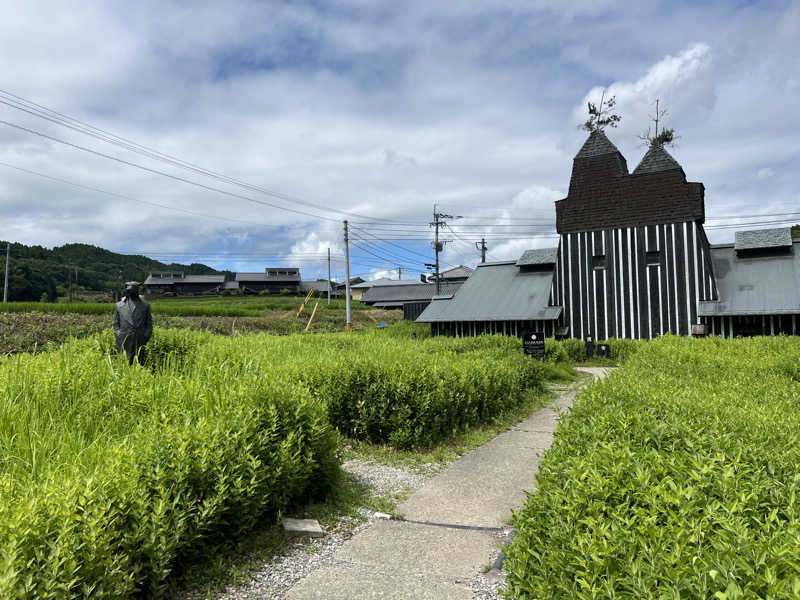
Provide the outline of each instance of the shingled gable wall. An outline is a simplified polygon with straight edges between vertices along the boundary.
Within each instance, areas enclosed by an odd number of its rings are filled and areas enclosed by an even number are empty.
[[[673,170],[633,175],[628,173],[626,161],[619,151],[599,155],[575,156],[568,197],[556,202],[556,224],[558,233],[566,233],[590,231],[613,227],[632,227],[692,221],[704,223],[704,187],[702,183],[687,182],[683,170],[679,168]]]

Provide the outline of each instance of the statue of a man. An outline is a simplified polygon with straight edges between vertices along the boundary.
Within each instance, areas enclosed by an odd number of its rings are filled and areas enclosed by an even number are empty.
[[[145,345],[152,335],[152,318],[149,304],[139,297],[139,284],[135,282],[127,282],[124,297],[115,306],[113,321],[113,329],[116,340],[117,347],[119,351],[125,350],[129,363],[132,364],[140,349]]]

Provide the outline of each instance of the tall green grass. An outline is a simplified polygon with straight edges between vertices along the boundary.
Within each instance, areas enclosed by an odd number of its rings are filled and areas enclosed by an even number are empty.
[[[800,338],[693,339],[668,337],[641,345],[618,372],[581,395],[556,433],[555,442],[540,466],[537,489],[513,519],[518,532],[507,554],[508,596],[521,599],[534,598],[792,598],[800,595]]]
[[[111,332],[68,342],[56,351],[0,358],[0,564],[0,598],[160,597],[174,568],[220,538],[239,535],[258,522],[271,522],[297,502],[324,494],[338,474],[336,428],[350,436],[402,446],[425,445],[513,409],[559,365],[523,357],[514,340],[484,337],[472,340],[391,338],[382,331],[353,335],[284,336],[254,335],[224,337],[202,332],[157,329],[139,365],[130,366],[116,353]]]

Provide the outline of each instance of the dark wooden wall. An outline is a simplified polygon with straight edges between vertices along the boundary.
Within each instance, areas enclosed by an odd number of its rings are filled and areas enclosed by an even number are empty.
[[[611,337],[641,339],[649,339],[669,332],[681,335],[691,335],[691,324],[698,323],[697,301],[717,299],[711,264],[709,246],[701,224],[694,221],[634,227],[612,228],[595,231],[561,234],[551,302],[564,308],[559,324],[568,327],[570,337],[581,339],[588,337],[599,340]],[[648,252],[656,253],[656,261],[648,266]]]
[[[785,314],[781,315],[760,315],[702,317],[703,322],[706,326],[706,333],[710,335],[717,335],[725,338],[753,336],[758,335],[800,335],[800,314]]]
[[[546,337],[554,337],[556,322],[551,320],[514,320],[512,321],[487,321],[465,322],[453,322],[431,323],[431,330],[433,335],[447,335],[457,337],[469,337],[484,334],[494,334],[521,337],[522,331],[527,329],[544,332]]]

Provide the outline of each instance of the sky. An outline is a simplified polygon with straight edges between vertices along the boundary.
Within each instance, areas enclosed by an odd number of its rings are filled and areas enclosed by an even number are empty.
[[[638,136],[647,131],[656,99],[679,138],[670,150],[690,180],[704,182],[708,234],[713,244],[733,241],[733,223],[750,226],[796,216],[757,216],[800,212],[800,2],[686,2],[532,1],[456,2],[343,0],[339,2],[31,2],[6,5],[0,37],[0,239],[50,247],[76,242],[183,263],[197,262],[238,271],[259,271],[272,266],[300,266],[304,279],[327,276],[327,248],[331,248],[333,276],[343,278],[343,218],[351,222],[351,275],[417,278],[433,260],[431,223],[434,206],[445,215],[443,267],[480,261],[475,242],[486,237],[489,260],[515,259],[527,248],[554,246],[554,201],[566,196],[573,158],[586,136],[577,126],[586,119],[586,102],[614,95],[621,123],[606,132],[634,169],[646,150]]]

